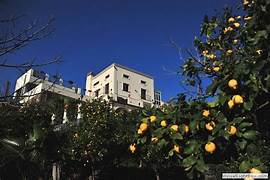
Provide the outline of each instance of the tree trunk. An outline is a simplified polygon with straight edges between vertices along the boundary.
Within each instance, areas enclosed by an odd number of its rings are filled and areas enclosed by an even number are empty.
[[[55,180],[60,180],[60,167],[57,163],[53,163],[52,172],[52,179]]]
[[[157,170],[155,170],[156,180],[160,180],[160,178],[159,171]]]

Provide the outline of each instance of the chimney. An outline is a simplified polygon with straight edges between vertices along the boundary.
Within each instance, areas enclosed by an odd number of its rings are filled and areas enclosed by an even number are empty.
[[[45,76],[45,80],[48,81],[49,81],[49,74],[46,73]]]
[[[86,83],[86,89],[85,87],[86,90],[85,95],[90,96],[91,96],[92,84],[92,83],[94,76],[93,72],[91,72],[87,74]]]

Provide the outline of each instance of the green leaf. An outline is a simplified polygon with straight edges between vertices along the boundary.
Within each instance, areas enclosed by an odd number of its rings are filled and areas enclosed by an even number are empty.
[[[238,118],[234,118],[233,122],[237,124],[241,123],[244,119],[241,117],[236,117]]]
[[[158,146],[163,147],[167,145],[169,143],[165,141],[167,140],[162,139],[158,141]]]
[[[200,172],[203,173],[209,169],[209,168],[202,159],[199,159],[196,164],[195,168]]]
[[[172,139],[177,140],[183,140],[183,136],[179,133],[175,133],[172,135]]]
[[[187,142],[187,145],[184,149],[184,153],[187,154],[192,154],[197,152],[199,148],[199,146],[200,146],[198,142],[194,140],[195,141],[191,141]]]
[[[170,157],[174,155],[174,151],[172,149],[170,152],[169,150],[169,155]]]
[[[184,159],[182,163],[183,167],[187,168],[188,167],[192,166],[197,162],[197,158],[192,155]]]
[[[248,170],[249,168],[250,170],[250,166],[251,166],[249,161],[242,161],[239,167],[239,171],[242,172],[247,172]]]
[[[208,86],[206,90],[206,93],[209,95],[213,95],[216,91],[220,83],[220,81],[218,80],[214,80],[211,85]]]
[[[253,106],[253,102],[251,101],[247,102],[245,102],[244,105],[244,109],[248,110],[249,112]]]
[[[247,139],[253,140],[256,139],[256,134],[257,134],[255,130],[250,130],[248,131],[244,133],[243,132],[243,137]]]
[[[241,150],[244,150],[247,144],[247,141],[243,139],[244,140],[240,140],[239,139],[238,144]]]
[[[142,138],[141,138],[140,142],[143,144],[146,143],[147,137],[146,136]]]
[[[240,124],[239,127],[241,129],[247,127],[249,127],[253,125],[253,123],[245,122],[244,122]]]

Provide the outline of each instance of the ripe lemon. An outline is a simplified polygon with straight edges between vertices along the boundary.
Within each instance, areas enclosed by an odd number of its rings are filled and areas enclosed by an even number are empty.
[[[152,137],[151,140],[154,144],[155,143],[158,141],[158,137]]]
[[[171,128],[173,131],[177,132],[179,128],[179,126],[177,125],[172,125]]]
[[[240,23],[236,22],[235,24],[234,22],[234,26],[237,28],[241,27],[240,26]]]
[[[259,169],[255,168],[253,168],[249,170],[250,173],[254,173],[257,174],[262,173]]]
[[[182,149],[181,148],[179,145],[174,145],[174,151],[178,153],[180,153]]]
[[[236,20],[232,17],[231,16],[228,20],[228,23],[231,23],[235,21]]]
[[[77,134],[76,132],[74,135],[74,138],[78,138],[79,136],[78,132]]]
[[[238,95],[234,95],[232,98],[232,99],[235,105],[236,104],[242,104],[244,102],[242,96]]]
[[[167,124],[166,120],[162,120],[160,124],[161,124],[162,127],[166,127],[167,125]]]
[[[129,146],[129,150],[133,153],[135,153],[136,149],[136,144],[134,144],[136,143],[132,144]]]
[[[147,130],[148,126],[146,123],[141,123],[140,128],[139,129],[143,132]]]
[[[236,38],[234,41],[233,39],[233,44],[237,44],[239,42]]]
[[[189,132],[189,126],[188,125],[184,125],[184,132],[187,133]]]
[[[207,56],[208,58],[212,60],[216,59],[216,55],[215,54],[211,54]]]
[[[229,100],[228,103],[229,108],[232,109],[234,105],[234,101],[233,100]]]
[[[215,123],[212,121],[208,123],[205,125],[205,127],[208,131],[212,131],[214,128],[215,127]]]
[[[233,89],[237,89],[238,84],[237,80],[233,79],[232,79],[228,82],[228,86]]]
[[[210,111],[208,110],[203,110],[202,116],[203,114],[204,117],[208,117],[210,115]]]
[[[234,126],[230,126],[230,128],[228,132],[230,135],[235,135],[237,131],[237,128]]]
[[[258,55],[261,55],[263,51],[262,50],[258,50],[256,51]]]
[[[157,118],[156,116],[150,116],[150,122],[154,122],[158,119]]]
[[[245,17],[244,20],[247,21],[251,20],[253,18],[249,16],[247,17]]]
[[[228,55],[228,56],[232,54],[234,52],[231,50],[227,50],[226,54]]]
[[[208,53],[208,50],[204,50],[203,52],[202,50],[202,53],[205,57]]]
[[[216,145],[212,142],[208,142],[205,146],[205,150],[210,153],[213,153],[216,149]]]
[[[221,68],[218,66],[217,66],[213,68],[213,71],[218,72],[219,72]]]
[[[243,5],[248,5],[249,4],[249,0],[243,0]]]
[[[140,129],[138,129],[137,133],[140,135],[144,134],[142,133],[144,132]]]

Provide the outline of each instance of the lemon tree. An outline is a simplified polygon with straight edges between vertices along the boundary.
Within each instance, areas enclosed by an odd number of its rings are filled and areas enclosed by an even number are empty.
[[[267,142],[269,138],[269,123],[267,116],[269,112],[270,90],[270,71],[269,40],[270,24],[268,19],[270,10],[270,2],[265,0],[255,1],[244,0],[239,6],[239,10],[235,12],[231,9],[225,9],[222,15],[210,18],[206,16],[201,27],[201,38],[195,38],[194,44],[199,55],[188,52],[189,57],[182,67],[187,84],[200,89],[198,96],[185,100],[182,95],[177,102],[160,110],[153,109],[143,112],[143,116],[136,130],[137,134],[133,146],[132,153],[137,155],[147,163],[158,164],[164,161],[183,167],[192,178],[199,177],[210,169],[211,165],[223,165],[224,171],[235,172],[252,172],[254,168],[259,172],[267,172],[269,167],[269,156]]]

